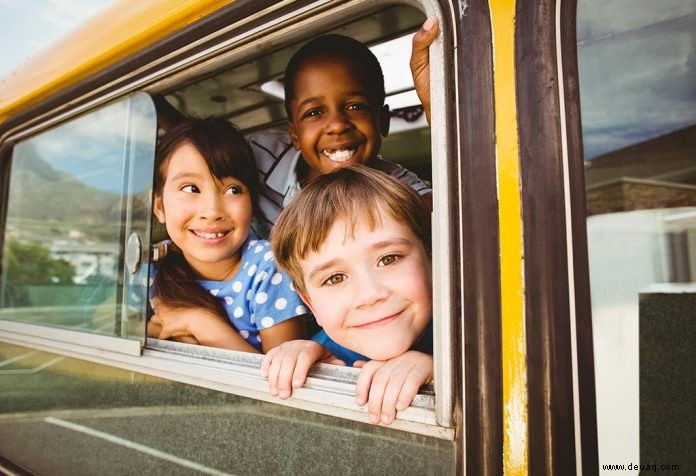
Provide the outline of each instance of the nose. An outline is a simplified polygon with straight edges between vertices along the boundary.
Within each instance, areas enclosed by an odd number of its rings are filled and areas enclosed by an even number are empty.
[[[217,193],[201,193],[199,203],[199,218],[211,221],[218,221],[224,219],[224,212],[222,206],[222,197]]]
[[[353,129],[354,127],[353,123],[351,122],[347,112],[341,108],[337,108],[328,112],[328,119],[327,128],[329,133],[336,134],[341,134]]]
[[[373,272],[369,272],[357,277],[356,290],[356,294],[354,297],[354,301],[357,309],[364,309],[376,304],[380,303],[387,299],[389,295],[389,289],[379,276],[378,276]]]

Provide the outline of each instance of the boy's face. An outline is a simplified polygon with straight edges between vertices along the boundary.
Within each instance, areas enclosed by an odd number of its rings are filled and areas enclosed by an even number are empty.
[[[343,58],[314,57],[306,60],[296,73],[294,97],[290,104],[291,116],[289,130],[294,147],[300,150],[309,167],[308,178],[310,179],[348,165],[363,164],[376,157],[381,147],[381,138],[388,133],[388,107],[374,104],[369,94],[369,86],[361,83],[358,66]]]
[[[302,297],[312,310],[318,322],[336,343],[375,360],[386,360],[402,354],[417,341],[431,320],[432,308],[430,263],[423,245],[410,229],[382,211],[374,230],[370,229],[366,219],[358,219],[352,235],[349,225],[343,219],[334,223],[325,241],[318,251],[310,253],[301,263],[306,290]]]

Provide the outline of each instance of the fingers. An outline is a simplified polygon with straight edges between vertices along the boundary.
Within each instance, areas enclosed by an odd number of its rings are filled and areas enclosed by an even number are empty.
[[[431,17],[426,20],[421,28],[414,36],[412,42],[412,52],[410,62],[410,66],[413,78],[415,90],[423,106],[427,121],[430,123],[430,64],[429,47],[434,41],[438,34],[439,26],[437,19],[435,17]]]
[[[361,364],[361,370],[356,385],[356,402],[360,407],[368,403],[368,412],[370,422],[375,424],[380,422],[381,411],[375,411],[377,398],[380,402],[379,408],[381,408],[381,397],[379,393],[384,391],[383,385],[380,390],[380,384],[375,379],[376,375],[386,362],[374,360]],[[378,380],[381,382],[384,376]]]
[[[317,359],[323,348],[319,344],[307,341],[292,341],[283,344],[269,351],[262,363],[261,372],[263,377],[268,378],[269,392],[273,395],[285,400],[291,396],[293,389],[299,388],[305,383],[307,374],[311,366]]]
[[[432,374],[432,356],[416,352],[409,352],[387,362],[371,361],[363,364],[356,388],[356,401],[362,407],[366,402],[370,423],[387,425],[391,424],[396,417],[397,412],[408,408],[415,397],[421,385],[431,380]]]
[[[418,55],[427,54],[428,48],[434,41],[439,30],[439,23],[437,17],[428,17],[421,27],[416,33],[413,38],[412,45],[413,49],[412,56],[417,53]]]

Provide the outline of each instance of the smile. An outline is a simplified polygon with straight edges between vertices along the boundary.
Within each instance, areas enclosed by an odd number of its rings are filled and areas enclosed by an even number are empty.
[[[390,323],[400,317],[402,313],[398,312],[389,316],[387,316],[378,320],[374,321],[365,324],[354,326],[359,329],[369,329],[381,327],[386,325]]]
[[[325,149],[321,151],[321,155],[334,162],[341,163],[345,162],[351,159],[359,147],[355,146],[349,146],[349,147],[338,149]]]
[[[191,230],[193,234],[194,234],[198,237],[206,239],[213,239],[220,238],[224,236],[228,233],[227,231],[223,232],[204,232],[193,230]]]

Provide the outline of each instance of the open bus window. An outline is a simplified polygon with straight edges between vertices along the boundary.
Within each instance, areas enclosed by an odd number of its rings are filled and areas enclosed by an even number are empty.
[[[682,365],[692,359],[695,326],[696,284],[696,169],[693,155],[696,148],[696,72],[693,60],[696,42],[696,11],[694,2],[666,1],[658,5],[648,1],[578,1],[578,48],[588,217],[587,221],[595,362],[599,452],[600,465],[629,461],[690,461],[687,455],[674,454],[693,434],[683,423],[692,419],[693,389],[685,385],[688,369]]]
[[[270,131],[286,135],[288,126],[284,105],[283,76],[288,60],[299,47],[314,36],[330,33],[336,33],[352,37],[369,46],[380,62],[385,80],[386,103],[390,106],[391,123],[389,135],[383,140],[380,155],[386,160],[395,162],[415,173],[429,184],[432,180],[430,129],[414,89],[409,64],[412,36],[426,18],[423,13],[411,7],[398,6],[384,8],[346,24],[341,24],[287,41],[286,45],[250,55],[229,55],[230,60],[220,59],[221,68],[201,67],[206,74],[192,78],[185,76],[179,84],[173,79],[165,81],[163,89],[153,88],[161,114],[160,121],[165,130],[177,116],[213,116],[225,118],[236,126],[249,138],[261,132]],[[293,403],[306,408],[316,408],[305,402],[333,401],[337,407],[357,410],[353,389],[358,369],[317,363],[310,372],[306,386],[294,392],[290,404],[298,397],[304,403]],[[227,359],[258,368],[262,356],[247,354],[231,358],[227,351],[149,338],[148,348],[175,356],[187,353],[217,359]],[[418,396],[405,418],[435,424],[433,388],[425,388],[423,394]],[[244,386],[254,388],[254,396],[277,402],[281,401],[269,397],[265,381],[248,372],[237,377],[237,382],[245,381]],[[156,240],[164,237],[162,228],[156,224]],[[322,395],[321,391],[330,391],[332,396]]]

